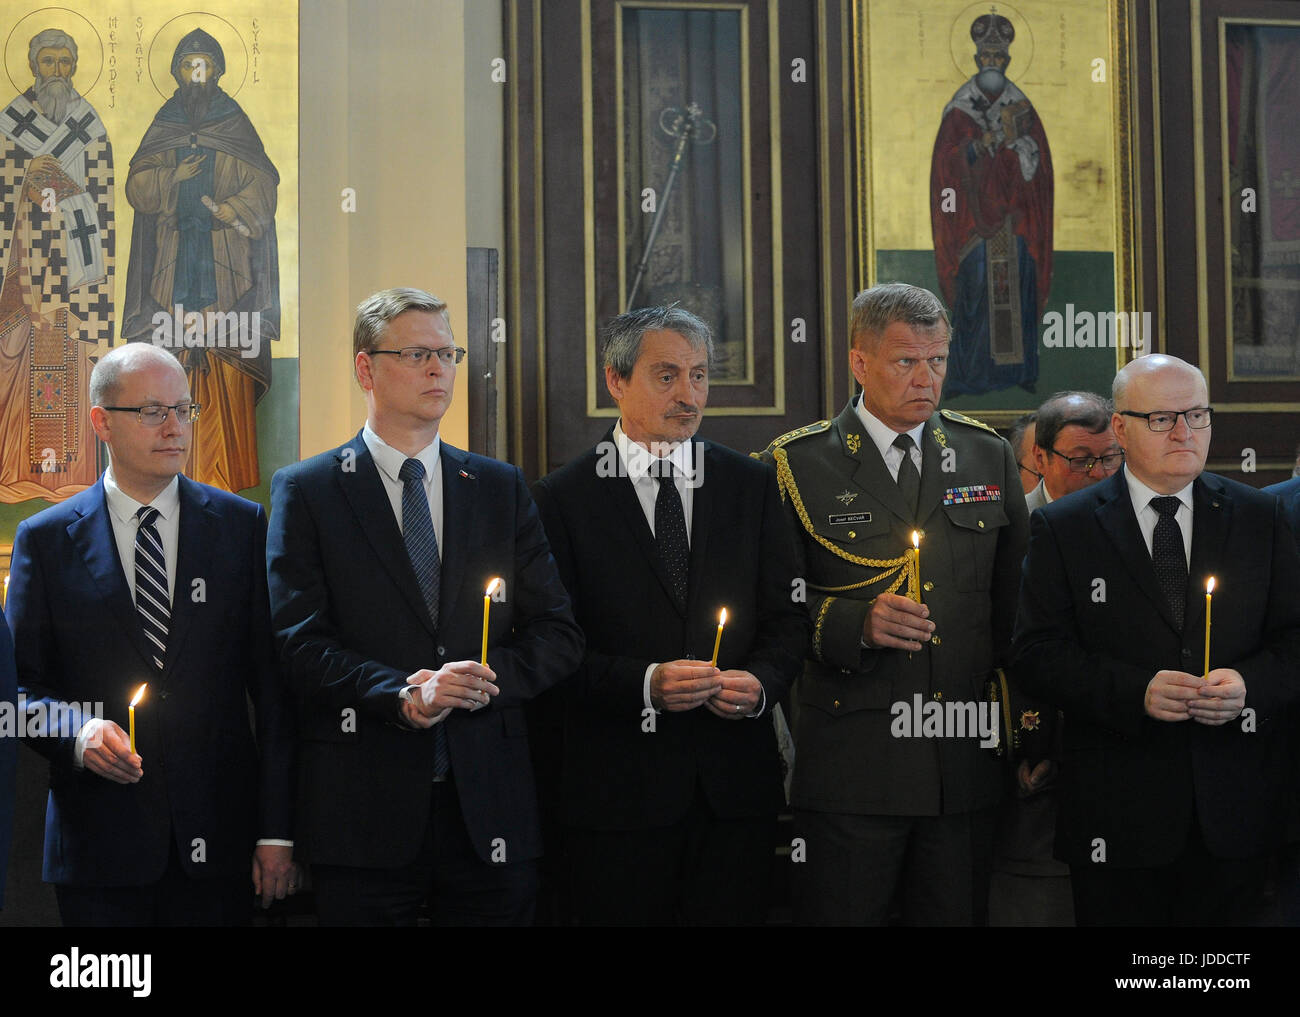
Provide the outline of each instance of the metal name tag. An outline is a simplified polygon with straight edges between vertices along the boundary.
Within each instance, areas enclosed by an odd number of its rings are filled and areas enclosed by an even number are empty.
[[[868,512],[859,512],[855,513],[833,514],[828,517],[829,525],[844,525],[851,524],[868,523],[872,521],[872,513]]]

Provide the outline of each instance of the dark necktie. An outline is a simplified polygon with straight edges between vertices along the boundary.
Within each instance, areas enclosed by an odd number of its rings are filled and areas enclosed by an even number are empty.
[[[402,511],[402,530],[404,543],[431,620],[436,630],[438,625],[440,594],[440,565],[438,544],[423,483],[425,468],[418,459],[407,458],[399,471],[399,479],[403,480]],[[450,769],[450,756],[444,727],[445,721],[434,725],[435,778],[444,777]]]
[[[920,478],[910,452],[916,446],[910,434],[904,433],[897,435],[891,444],[902,451],[903,456],[898,469],[897,482],[905,502],[914,518],[919,498]]]
[[[655,545],[671,584],[673,595],[679,609],[684,611],[686,606],[689,548],[682,501],[674,480],[675,472],[671,462],[662,459],[659,471],[659,487],[655,505]]]
[[[159,671],[163,670],[170,614],[166,561],[160,537],[154,524],[159,515],[157,508],[146,506],[137,511],[138,525],[135,544],[135,603],[144,634],[149,644],[153,663]]]
[[[1162,590],[1172,610],[1177,626],[1181,630],[1184,621],[1186,586],[1188,575],[1184,542],[1181,530],[1175,517],[1180,503],[1178,498],[1171,496],[1153,498],[1149,504],[1160,514],[1153,534],[1152,557],[1154,568]]]

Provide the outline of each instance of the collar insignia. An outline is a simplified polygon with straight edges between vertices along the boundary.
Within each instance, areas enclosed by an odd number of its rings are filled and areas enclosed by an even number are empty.
[[[850,434],[845,437],[845,442],[850,451],[853,455],[857,455],[861,446],[861,437],[857,434]]]

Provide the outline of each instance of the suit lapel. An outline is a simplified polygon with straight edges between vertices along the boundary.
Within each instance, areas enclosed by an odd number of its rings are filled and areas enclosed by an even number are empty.
[[[947,439],[941,416],[936,412],[927,423],[922,435],[922,469],[918,502],[917,521],[922,527],[931,515],[940,509],[947,486],[948,478],[954,475],[943,470],[943,456],[946,445],[940,445],[937,436],[944,435],[945,444]]]
[[[126,580],[119,554],[105,497],[102,476],[88,493],[91,506],[66,528],[69,537],[81,555],[92,578],[106,603],[118,618],[120,631],[125,633],[139,654],[144,667],[152,670],[152,655],[146,642]]]
[[[1099,524],[1118,552],[1118,557],[1149,601],[1155,606],[1166,623],[1176,632],[1182,634],[1156,576],[1150,552],[1142,535],[1130,497],[1125,470],[1120,470],[1100,485],[1103,502],[1094,512]]]
[[[711,455],[709,443],[697,440],[692,443],[693,465],[696,472],[696,479],[688,482],[697,484],[692,491],[692,513],[688,578],[688,615],[705,578],[709,540],[714,509],[714,493],[720,480],[714,476],[712,483],[706,483],[717,464],[716,457]],[[756,553],[762,553],[762,549],[756,549]]]
[[[377,467],[359,431],[357,436],[339,452],[338,482],[360,526],[381,564],[396,584],[410,607],[430,634],[436,635],[389,500]]]
[[[1196,480],[1193,489],[1193,528],[1185,614],[1186,628],[1204,625],[1204,599],[1206,579],[1215,573],[1218,562],[1222,561],[1222,551],[1227,542],[1232,516],[1232,500],[1217,482],[1217,478],[1204,476]]]
[[[179,507],[177,564],[173,587],[163,678],[170,676],[198,607],[194,601],[191,589],[192,579],[199,578],[211,583],[213,576],[211,568],[212,550],[219,538],[220,521],[210,504],[206,493],[186,477],[180,476],[178,480]]]

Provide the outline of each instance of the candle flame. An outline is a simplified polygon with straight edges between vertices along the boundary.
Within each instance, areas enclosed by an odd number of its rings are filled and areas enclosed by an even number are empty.
[[[147,683],[141,685],[130,702],[129,706],[133,708],[139,703],[143,696],[147,687]]]
[[[912,541],[914,548],[919,550],[920,535],[918,531],[913,531],[912,536]]]
[[[1207,595],[1212,594],[1215,587],[1215,578],[1211,576],[1208,579],[1206,585],[1206,591]]]
[[[719,619],[719,625],[720,627],[725,625],[727,617],[727,612],[726,608],[722,608],[720,612]]]
[[[489,583],[485,591],[485,596],[491,596],[502,582],[501,577],[494,577]]]

